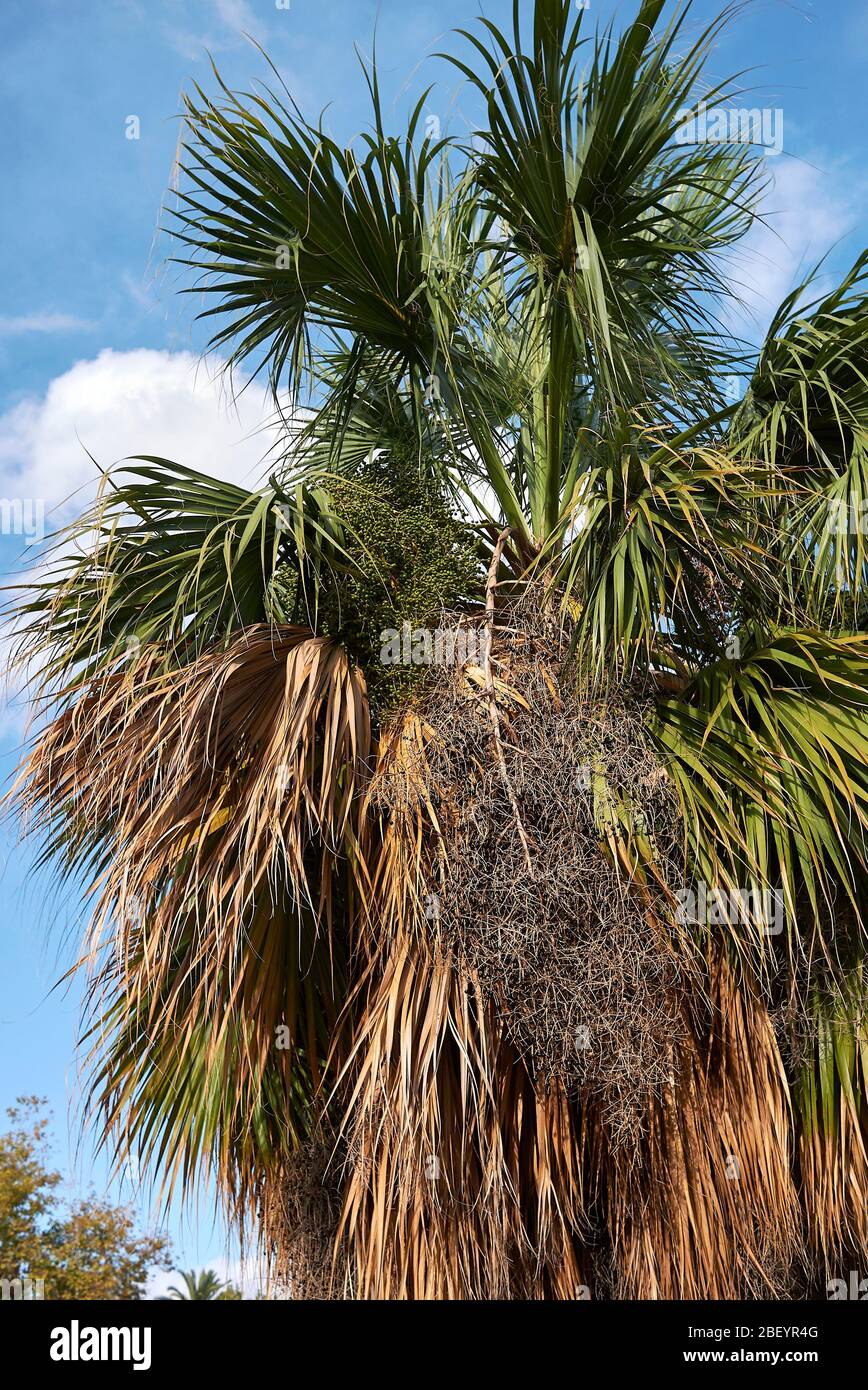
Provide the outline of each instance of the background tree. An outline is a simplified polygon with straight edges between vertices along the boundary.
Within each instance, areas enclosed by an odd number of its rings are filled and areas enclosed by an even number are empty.
[[[46,1299],[133,1300],[143,1298],[145,1285],[153,1269],[168,1267],[170,1252],[168,1241],[161,1235],[139,1233],[130,1210],[92,1197],[68,1203],[60,1196],[61,1175],[48,1166],[47,1142],[49,1121],[36,1098],[24,1098],[7,1111],[11,1127],[0,1136],[0,1278],[7,1280],[43,1279]]]

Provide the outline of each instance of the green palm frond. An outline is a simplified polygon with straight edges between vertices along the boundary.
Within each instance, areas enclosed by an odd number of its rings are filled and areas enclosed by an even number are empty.
[[[634,403],[645,399],[644,371],[656,371],[673,382],[690,377],[684,347],[709,363],[711,321],[695,291],[727,293],[713,255],[745,233],[760,185],[757,162],[745,146],[690,147],[677,139],[697,98],[696,83],[726,16],[722,16],[679,55],[688,6],[681,6],[659,38],[653,33],[665,0],[646,0],[617,44],[609,32],[587,41],[582,37],[583,10],[576,16],[559,0],[535,4],[530,48],[525,50],[520,5],[515,2],[513,31],[509,38],[485,19],[489,47],[473,32],[461,31],[483,64],[481,72],[446,54],[487,100],[488,120],[475,166],[486,209],[506,227],[513,297],[536,297],[547,322],[553,360],[549,407],[551,429],[562,430],[569,374],[578,368]],[[735,92],[724,84],[703,94],[705,101],[725,103]],[[590,49],[581,76],[579,66],[586,42]]]
[[[187,184],[179,196],[176,237],[189,249],[180,262],[204,274],[200,291],[220,298],[205,314],[227,318],[210,340],[214,349],[231,345],[230,363],[237,364],[260,352],[274,389],[285,379],[291,391],[299,388],[311,363],[312,343],[323,334],[338,334],[376,346],[397,376],[411,370],[423,375],[434,357],[438,335],[448,338],[465,272],[459,228],[466,226],[467,212],[448,220],[440,214],[439,199],[451,202],[453,187],[440,164],[443,142],[424,138],[417,151],[413,145],[427,93],[418,101],[401,142],[384,131],[376,66],[366,74],[373,106],[374,130],[360,138],[361,152],[339,147],[322,129],[311,126],[271,91],[238,97],[223,86],[221,100],[213,101],[199,87],[186,103],[186,134],[181,166]]]
[[[315,611],[317,570],[324,562],[341,563],[345,557],[335,535],[325,492],[300,480],[288,491],[276,483],[255,491],[209,477],[168,459],[145,457],[125,463],[103,479],[95,504],[52,539],[43,574],[31,584],[17,610],[21,648],[40,666],[44,685],[52,694],[67,681],[84,681],[124,659],[135,663],[139,653],[157,646],[181,664],[231,633],[273,616],[282,621],[299,615],[282,613],[270,583],[280,563],[291,563],[304,582],[310,581],[310,605]]]
[[[863,927],[862,904],[868,855],[868,647],[863,637],[830,637],[817,633],[783,631],[768,638],[744,636],[741,656],[711,664],[695,677],[678,699],[660,703],[653,724],[682,802],[692,865],[702,881],[780,893],[795,954],[811,953],[839,895]],[[772,922],[763,919],[758,929],[772,935]],[[821,952],[832,953],[832,937],[821,943]],[[764,944],[754,933],[753,948]]]
[[[779,535],[777,551],[787,571],[789,585],[813,620],[827,624],[853,623],[863,608],[867,574],[865,537],[868,532],[868,254],[862,254],[837,288],[823,298],[805,303],[813,275],[789,294],[773,317],[746,395],[731,424],[731,443],[742,456],[755,458],[769,471],[772,521]]]
[[[195,1271],[181,1272],[183,1288],[173,1285],[169,1285],[168,1300],[208,1301],[221,1297],[221,1291],[226,1287],[213,1270],[203,1270],[197,1277]]]
[[[566,599],[578,603],[577,643],[590,666],[648,667],[653,662],[682,671],[709,652],[722,651],[746,590],[760,588],[764,555],[753,535],[761,492],[754,472],[718,449],[676,447],[656,430],[645,430],[626,417],[604,438],[586,430],[575,446],[593,459],[577,474],[577,497],[551,544],[563,551],[556,573]]]
[[[109,1152],[120,1166],[134,1157],[139,1167],[161,1175],[161,1197],[168,1200],[176,1189],[187,1192],[216,1172],[226,1184],[241,1212],[254,1197],[255,1175],[279,1165],[308,1139],[345,988],[345,974],[337,942],[330,952],[319,947],[311,914],[295,915],[281,898],[265,891],[254,905],[247,935],[223,984],[227,1005],[215,1027],[204,1014],[198,990],[204,973],[191,974],[187,963],[193,936],[179,939],[165,984],[158,992],[149,985],[140,950],[133,946],[126,973],[98,977],[91,999],[92,1021],[82,1040],[90,1050],[89,1111]],[[130,988],[134,974],[140,986]]]

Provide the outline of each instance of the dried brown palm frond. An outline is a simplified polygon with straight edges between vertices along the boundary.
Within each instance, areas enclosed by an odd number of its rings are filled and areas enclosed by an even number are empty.
[[[95,905],[88,943],[95,970],[93,1040],[109,1054],[98,1073],[97,1102],[121,1142],[159,1149],[164,1160],[216,1155],[228,1188],[252,1190],[257,1180],[254,1138],[282,1150],[282,1141],[265,1136],[270,1112],[300,1115],[319,1083],[344,991],[345,940],[333,930],[332,896],[343,891],[344,857],[358,854],[358,793],[366,777],[371,734],[364,679],[339,646],[300,628],[260,626],[247,629],[227,645],[206,651],[188,666],[166,670],[156,657],[111,672],[66,693],[69,705],[37,740],[15,789],[18,802],[49,840],[65,837],[74,862],[90,853]],[[193,1138],[178,1099],[186,1094],[201,1107]]]
[[[508,1042],[477,982],[458,970],[437,937],[437,814],[427,792],[424,771],[431,727],[411,710],[384,738],[368,798],[369,814],[382,818],[380,843],[367,898],[369,908],[357,921],[356,957],[363,969],[353,1012],[358,1024],[335,1101],[341,1132],[326,1169],[342,1186],[342,1210],[333,1230],[329,1275],[331,1295],[385,1298],[576,1297],[588,1274],[581,1250],[582,1180],[574,1115],[562,1087],[535,1088],[525,1065]],[[285,1278],[311,1267],[309,1230],[299,1216],[299,1203],[278,1198],[269,1233]],[[323,1270],[305,1277],[305,1286],[322,1289]]]
[[[684,997],[691,978],[692,947],[672,924],[673,888],[682,880],[677,807],[664,770],[645,735],[643,702],[634,690],[578,686],[565,669],[566,639],[538,592],[507,608],[490,648],[493,679],[473,667],[437,672],[417,713],[395,733],[370,794],[390,818],[383,853],[413,864],[385,877],[402,896],[415,881],[417,900],[426,896],[431,925],[461,974],[473,979],[538,1084],[557,1081],[570,1094],[600,1099],[611,1134],[619,1126],[627,1143],[644,1120],[648,1090],[662,1092],[671,1074],[672,1045],[684,1032]],[[494,693],[499,712],[495,732],[487,706]],[[431,871],[422,868],[426,842]]]
[[[547,617],[524,606],[511,612],[493,646],[504,757],[516,801],[511,800],[492,746],[482,683],[473,669],[442,675],[384,742],[367,803],[382,819],[382,840],[358,947],[368,965],[343,1110],[347,1117],[344,1209],[333,1247],[346,1291],[362,1297],[573,1297],[590,1282],[621,1297],[682,1298],[773,1296],[788,1288],[800,1261],[800,1214],[792,1173],[790,1097],[771,1021],[759,998],[714,955],[711,969],[664,927],[678,870],[676,823],[665,775],[642,738],[642,701],[624,689],[572,692],[546,634],[546,660],[535,637]],[[514,812],[518,804],[532,858],[528,867]]]
[[[807,998],[801,999],[797,1029],[801,1036],[798,1076],[799,1125],[798,1142],[798,1171],[815,1281],[819,1284],[846,1273],[845,1260],[852,1259],[863,1265],[868,1258],[868,1071],[868,979],[863,961],[837,979],[815,984]]]
[[[612,1249],[613,1291],[618,1298],[709,1299],[784,1297],[802,1277],[801,1220],[792,1169],[790,1097],[769,1014],[744,982],[738,985],[731,970],[718,958],[710,972],[709,1011],[705,1019],[695,1018],[679,1073],[663,1096],[651,1099],[648,1131],[635,1152],[611,1151],[605,1143],[595,1152],[596,1179],[603,1190]]]
[[[346,1166],[343,1216],[335,1236],[336,1270],[356,1297],[579,1297],[589,1277],[581,1127],[590,1097],[605,1095],[611,1130],[669,1077],[673,1042],[682,1026],[682,990],[660,927],[667,857],[674,849],[664,776],[646,750],[614,738],[615,719],[603,720],[604,700],[571,701],[556,664],[540,666],[537,637],[552,615],[537,603],[512,611],[494,646],[495,682],[473,666],[435,680],[422,704],[385,736],[366,802],[381,828],[368,895],[371,910],[358,921],[357,958],[364,962],[357,1030],[340,1098]],[[493,685],[500,710],[501,750],[528,829],[535,860],[529,865],[500,761],[491,755],[492,725],[485,704]],[[597,1033],[589,1059],[576,1036],[591,1017]],[[642,1044],[631,1074],[623,1055]],[[641,713],[631,727],[633,745],[640,737]],[[574,773],[574,789],[564,786],[564,769]],[[591,776],[578,776],[583,759]]]
[[[561,1088],[538,1091],[487,1007],[480,990],[461,977],[424,928],[395,936],[384,969],[368,996],[356,1042],[346,1132],[348,1159],[343,1215],[336,1242],[347,1271],[342,1291],[359,1297],[443,1299],[577,1297],[588,1276],[581,1241],[583,1218],[581,1173],[574,1115]]]
[[[157,974],[173,920],[193,916],[199,938],[212,949],[237,934],[256,889],[270,876],[284,878],[295,902],[309,904],[321,915],[328,911],[328,867],[354,826],[354,796],[362,781],[371,742],[364,678],[339,646],[302,628],[260,626],[247,629],[227,647],[210,649],[188,666],[154,673],[151,665],[122,667],[74,693],[73,701],[38,740],[20,775],[16,795],[24,813],[72,826],[74,839],[103,846],[103,870],[95,884],[97,929],[112,920],[120,926],[146,918],[155,947],[150,964]],[[310,880],[312,850],[323,872],[314,885]]]
[[[865,1194],[868,1190],[868,1118],[864,1104],[842,1095],[835,1132],[827,1133],[820,1128],[802,1130],[799,1137],[799,1171],[802,1200],[808,1224],[808,1235],[816,1273],[821,1280],[842,1275],[842,1257],[854,1256],[864,1263],[868,1258],[868,1205]]]

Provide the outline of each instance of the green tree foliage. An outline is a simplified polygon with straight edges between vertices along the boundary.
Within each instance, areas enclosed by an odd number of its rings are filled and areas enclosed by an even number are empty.
[[[45,1299],[141,1300],[150,1271],[168,1266],[170,1248],[165,1236],[139,1233],[131,1210],[93,1197],[66,1202],[61,1195],[61,1175],[49,1166],[48,1145],[49,1122],[40,1101],[25,1097],[7,1111],[10,1127],[0,1135],[0,1280],[42,1280]]]

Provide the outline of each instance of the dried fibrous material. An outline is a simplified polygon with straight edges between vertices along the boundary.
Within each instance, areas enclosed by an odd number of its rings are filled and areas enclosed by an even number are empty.
[[[339,1149],[332,1136],[306,1140],[286,1161],[278,1182],[271,1184],[261,1215],[263,1238],[271,1252],[276,1286],[295,1300],[326,1300],[334,1297],[334,1290],[342,1286],[344,1272],[335,1264],[335,1240],[341,1212],[342,1161]]]
[[[350,1154],[338,1250],[348,1272],[342,1292],[363,1298],[468,1299],[577,1298],[587,1286],[589,1262],[582,1240],[585,1230],[579,1120],[560,1087],[536,1088],[477,989],[463,980],[420,922],[410,921],[385,944],[381,969],[373,975],[357,1033],[345,1132]]]
[[[339,1246],[354,1293],[364,1297],[544,1297],[695,1298],[774,1297],[805,1281],[799,1208],[792,1167],[789,1091],[772,1024],[757,990],[716,955],[700,964],[690,943],[677,936],[671,891],[682,879],[677,812],[666,776],[644,739],[642,693],[628,689],[577,689],[553,659],[560,633],[543,606],[522,604],[501,621],[492,653],[511,799],[492,742],[482,670],[436,672],[422,701],[384,739],[367,806],[382,822],[382,849],[358,946],[369,965],[345,1108],[353,1161],[346,1187]],[[516,807],[532,853],[526,864]]]
[[[812,987],[799,998],[791,1030],[800,1040],[797,1093],[801,1123],[799,1129],[798,1174],[807,1220],[808,1238],[815,1265],[815,1282],[823,1284],[864,1260],[868,1247],[868,1127],[864,1099],[868,1085],[868,976],[863,962],[845,972],[815,971]]]
[[[691,1037],[683,1050],[681,1073],[660,1098],[651,1100],[649,1128],[634,1151],[609,1153],[603,1145],[595,1150],[595,1178],[605,1194],[604,1207],[611,1245],[611,1292],[617,1298],[718,1299],[787,1297],[804,1279],[805,1264],[798,1196],[792,1170],[790,1094],[769,1014],[746,980],[738,982],[721,958],[711,966],[706,1017],[696,1017]]]
[[[590,1264],[585,1247],[581,1120],[560,1084],[536,1085],[481,988],[458,963],[436,929],[436,866],[439,853],[438,815],[427,793],[426,752],[434,731],[419,711],[410,710],[382,741],[367,803],[369,820],[379,822],[379,847],[356,926],[355,953],[361,981],[347,1008],[355,1020],[352,1044],[333,1106],[346,1156],[344,1198],[336,1253],[345,1278],[339,1293],[364,1298],[467,1299],[584,1296]]]
[[[673,942],[671,899],[683,876],[678,853],[678,810],[663,768],[645,736],[642,699],[631,689],[579,688],[552,655],[567,644],[538,595],[510,607],[499,623],[491,655],[503,734],[495,751],[486,705],[489,682],[480,690],[471,671],[437,671],[419,711],[422,735],[411,759],[381,777],[375,793],[394,815],[409,798],[425,804],[438,874],[428,893],[427,914],[431,934],[453,952],[458,970],[472,978],[501,1021],[505,1034],[541,1086],[557,1081],[568,1094],[595,1098],[613,1142],[628,1142],[647,1121],[647,1099],[668,1085],[679,1040],[685,1038],[684,993],[691,956],[683,941]]]
[[[186,1143],[187,1113],[176,1097],[206,1084],[209,1114],[221,1116],[218,1165],[227,1189],[255,1189],[255,1166],[239,1160],[277,1110],[283,1130],[304,1111],[315,1088],[340,1004],[341,938],[333,931],[332,894],[346,843],[357,844],[358,789],[367,776],[371,725],[364,678],[338,645],[303,628],[262,624],[180,667],[154,649],[84,683],[75,702],[48,726],[23,769],[15,793],[20,810],[40,814],[49,847],[61,847],[71,863],[92,868],[94,909],[88,942],[95,975],[90,999],[99,1025],[91,1036],[95,1094],[107,1138],[122,1151],[137,1142],[144,1158],[166,1146],[179,1153]],[[152,1105],[161,1122],[125,1124],[131,1097],[149,1102],[131,1109],[139,1121]],[[180,1159],[168,1168],[168,1185],[179,1174]],[[285,1047],[275,1045],[280,1028],[288,1034]],[[331,949],[315,949],[323,937]]]

